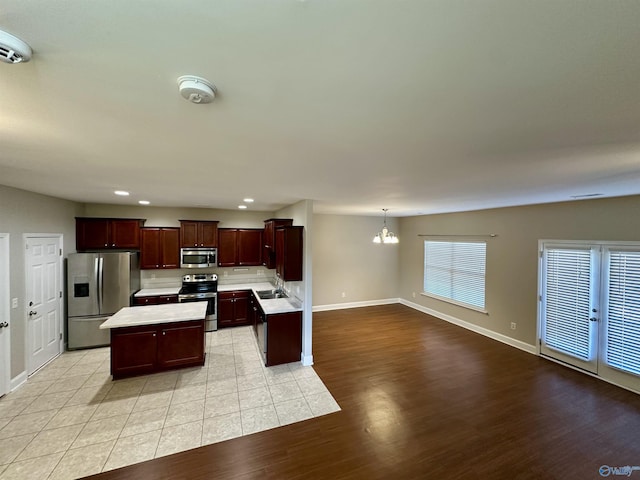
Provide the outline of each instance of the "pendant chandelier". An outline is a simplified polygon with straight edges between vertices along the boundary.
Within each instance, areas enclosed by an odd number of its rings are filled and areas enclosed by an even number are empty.
[[[386,243],[393,244],[397,244],[399,241],[398,237],[392,232],[390,232],[386,224],[386,217],[388,209],[382,209],[384,213],[384,222],[382,230],[375,235],[373,239],[373,243],[382,244],[380,243],[388,244]]]

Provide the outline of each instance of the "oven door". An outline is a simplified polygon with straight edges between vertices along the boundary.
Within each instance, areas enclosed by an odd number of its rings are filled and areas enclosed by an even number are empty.
[[[179,303],[207,301],[208,302],[205,320],[205,331],[217,331],[217,293],[207,293],[205,294],[180,294],[178,298]]]

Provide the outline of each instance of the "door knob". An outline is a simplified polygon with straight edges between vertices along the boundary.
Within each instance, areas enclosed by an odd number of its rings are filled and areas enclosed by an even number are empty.
[[[37,311],[30,311],[29,314],[29,316],[32,316],[37,314]]]
[[[5,322],[0,323],[0,328],[4,328],[9,326],[8,322],[5,321]]]
[[[592,322],[597,322],[598,320],[599,319],[595,317],[591,317],[589,320]]]

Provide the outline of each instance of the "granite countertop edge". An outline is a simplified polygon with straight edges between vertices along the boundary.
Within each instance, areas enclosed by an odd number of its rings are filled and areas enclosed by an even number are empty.
[[[99,329],[111,329],[150,325],[158,325],[168,323],[184,322],[195,320],[205,320],[208,301],[201,302],[175,303],[154,305],[127,307],[122,308],[107,320],[100,325]]]

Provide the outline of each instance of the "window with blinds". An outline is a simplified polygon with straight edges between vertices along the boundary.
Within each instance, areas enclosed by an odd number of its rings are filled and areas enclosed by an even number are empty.
[[[545,342],[550,347],[583,360],[589,360],[592,351],[589,332],[590,326],[591,274],[591,250],[547,249],[546,254],[546,283],[545,314],[546,318],[545,333]]]
[[[486,242],[480,241],[472,242],[424,241],[424,293],[446,301],[478,310],[484,311],[485,307]]]
[[[606,362],[613,367],[640,376],[640,251],[609,251],[607,302]]]

